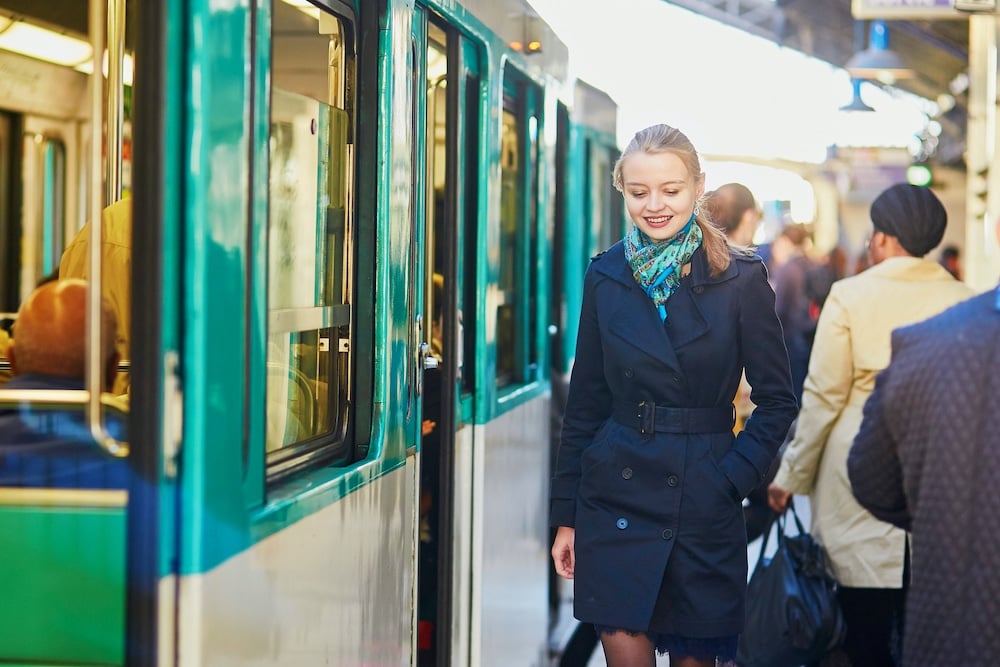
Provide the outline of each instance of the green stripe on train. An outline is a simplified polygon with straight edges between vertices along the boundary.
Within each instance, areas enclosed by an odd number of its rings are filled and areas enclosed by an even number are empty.
[[[116,666],[124,664],[125,550],[125,512],[123,507],[71,507],[40,504],[0,505],[0,592],[0,665]]]

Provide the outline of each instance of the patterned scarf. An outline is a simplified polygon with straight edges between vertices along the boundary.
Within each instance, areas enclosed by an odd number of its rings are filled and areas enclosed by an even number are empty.
[[[703,236],[700,228],[695,222],[695,217],[693,213],[686,226],[671,238],[660,242],[654,242],[635,225],[627,234],[624,239],[626,258],[630,265],[636,281],[653,301],[659,312],[661,321],[665,321],[667,317],[665,304],[680,284],[682,267],[688,262],[697,248],[701,245]]]

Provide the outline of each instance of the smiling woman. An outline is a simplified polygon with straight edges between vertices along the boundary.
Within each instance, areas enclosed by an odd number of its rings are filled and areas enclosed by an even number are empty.
[[[622,189],[628,214],[642,232],[655,242],[667,240],[675,236],[692,222],[697,202],[704,193],[704,174],[690,174],[681,158],[670,152],[653,154],[644,152],[635,155],[629,160],[627,170],[621,169]]]
[[[743,621],[746,580],[746,532],[741,501],[762,479],[797,409],[773,298],[760,257],[730,247],[724,235],[697,206],[705,186],[697,150],[679,129],[661,124],[640,130],[626,147],[614,169],[614,184],[624,195],[633,226],[623,240],[595,258],[587,270],[577,350],[564,417],[557,465],[551,486],[551,523],[558,529],[551,550],[557,573],[574,581],[576,618],[596,625],[610,667],[652,663],[654,650],[669,653],[673,665],[700,667],[733,661]],[[756,409],[734,438],[732,398],[745,368]]]

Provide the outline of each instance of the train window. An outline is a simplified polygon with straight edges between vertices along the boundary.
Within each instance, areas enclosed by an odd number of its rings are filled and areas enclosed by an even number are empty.
[[[342,449],[348,403],[350,338],[350,229],[354,164],[351,73],[354,65],[348,22],[313,5],[273,2],[273,35],[270,134],[270,189],[268,245],[268,295],[267,422],[266,443],[269,478],[318,458],[328,459]]]
[[[535,295],[538,278],[537,257],[537,122],[535,90],[515,78],[513,84],[505,92],[502,119],[501,154],[501,203],[498,251],[499,266],[496,322],[496,369],[498,386],[502,387],[532,381],[538,374],[538,347],[536,342],[537,314]]]

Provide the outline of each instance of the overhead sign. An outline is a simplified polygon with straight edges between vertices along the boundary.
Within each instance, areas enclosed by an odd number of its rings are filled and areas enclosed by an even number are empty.
[[[957,0],[852,0],[852,13],[855,19],[966,19],[969,15],[955,9],[954,5]]]
[[[954,9],[970,12],[980,12],[995,13],[997,9],[997,0],[953,0]]]

